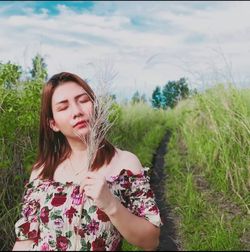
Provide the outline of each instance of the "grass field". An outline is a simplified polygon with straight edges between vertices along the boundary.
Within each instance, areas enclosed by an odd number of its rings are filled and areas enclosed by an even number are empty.
[[[173,110],[168,113],[168,124],[174,129],[169,145],[169,150],[165,158],[165,164],[168,175],[166,186],[166,197],[172,206],[176,219],[176,224],[178,228],[178,239],[184,250],[250,250],[250,214],[249,210],[250,204],[250,125],[250,90],[237,90],[232,87],[227,88],[220,85],[203,94],[182,102]]]

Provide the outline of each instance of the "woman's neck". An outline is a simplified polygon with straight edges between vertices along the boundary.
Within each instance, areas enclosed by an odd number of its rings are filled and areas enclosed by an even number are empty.
[[[81,141],[73,139],[68,139],[68,142],[71,148],[72,152],[71,151],[70,159],[75,163],[80,162],[78,163],[83,163],[87,162],[87,145],[85,144]]]

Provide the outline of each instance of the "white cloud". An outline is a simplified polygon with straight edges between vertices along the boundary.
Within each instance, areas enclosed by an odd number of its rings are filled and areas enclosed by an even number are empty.
[[[64,5],[58,4],[59,15],[49,16],[48,9],[43,8],[39,14],[29,9],[26,15],[16,15],[0,17],[0,53],[2,61],[13,60],[25,66],[31,65],[31,59],[37,51],[44,55],[51,75],[59,71],[70,71],[80,73],[86,78],[90,78],[92,73],[88,63],[98,58],[109,57],[115,62],[115,67],[119,73],[117,80],[117,92],[130,96],[138,89],[150,95],[155,85],[163,85],[169,80],[177,79],[183,76],[193,79],[198,78],[212,78],[216,68],[221,70],[222,75],[227,72],[228,65],[223,57],[232,62],[233,69],[237,75],[247,76],[250,62],[250,47],[249,43],[250,35],[250,3],[237,3],[233,2],[216,5],[208,3],[204,6],[191,6],[191,3],[179,3],[175,5],[171,3],[158,2],[154,3],[150,2],[137,3],[121,2],[97,2],[95,7],[91,10],[80,13],[75,12]],[[136,19],[140,21],[137,25],[132,22]],[[0,8],[0,14],[4,10]]]

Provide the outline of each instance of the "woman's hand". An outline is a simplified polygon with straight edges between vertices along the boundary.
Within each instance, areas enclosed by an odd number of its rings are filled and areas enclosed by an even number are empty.
[[[106,177],[95,174],[95,172],[87,172],[85,176],[80,184],[80,193],[82,193],[84,189],[86,196],[91,197],[94,202],[95,202],[96,206],[107,214],[109,214],[109,212],[112,212],[116,205],[117,201],[111,192],[106,181]]]

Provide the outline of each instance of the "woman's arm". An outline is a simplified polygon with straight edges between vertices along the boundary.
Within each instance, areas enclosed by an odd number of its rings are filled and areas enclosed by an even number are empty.
[[[31,247],[34,241],[32,240],[24,240],[22,241],[16,241],[12,250],[13,251],[26,251],[30,250]]]
[[[133,214],[126,208],[122,205],[118,199],[114,199],[113,204],[109,208],[104,211],[109,217],[112,223],[126,240],[130,243],[136,246],[140,247],[146,251],[156,250],[159,244],[160,229],[145,219],[137,216]]]
[[[110,190],[106,182],[106,178],[97,174],[93,172],[87,172],[85,176],[82,180],[80,188],[80,192],[85,191],[85,195],[93,200],[98,208],[107,214],[109,218],[112,223],[126,240],[130,243],[137,246],[147,250],[151,251],[156,249],[159,243],[160,228],[155,225],[149,221],[143,216],[138,216],[134,213],[132,209],[127,208],[120,202],[118,198],[113,195]],[[120,166],[118,163],[116,167],[123,167],[126,165],[133,174],[140,174],[142,171],[142,167],[140,162],[138,158],[132,153],[125,151],[120,159]],[[132,194],[135,193],[133,190],[140,189],[144,190],[148,190],[149,184],[144,184],[143,180],[141,185],[137,185],[143,188],[137,188],[135,184],[133,187],[131,182],[130,196],[129,197],[133,198]],[[139,197],[142,202],[137,202],[140,204],[149,203],[148,207],[150,206],[150,202],[148,200],[146,195]]]
[[[132,213],[125,207],[121,203],[116,197],[109,206],[105,211],[105,212],[109,217],[112,223],[118,230],[127,241],[132,244],[142,248],[142,249],[151,251],[156,249],[159,244],[160,228],[155,226],[150,222],[145,219],[145,218],[137,216]],[[127,151],[123,151],[122,157],[120,160],[121,165],[127,164],[125,165],[135,174],[141,173],[142,166],[140,161],[136,155],[132,153]]]
[[[13,247],[12,251],[26,251],[30,250],[31,247],[34,242],[32,239],[26,239],[28,240],[24,240],[16,241]],[[32,171],[30,176],[29,181],[30,182],[37,177],[38,177],[38,175],[41,170],[39,169]]]

